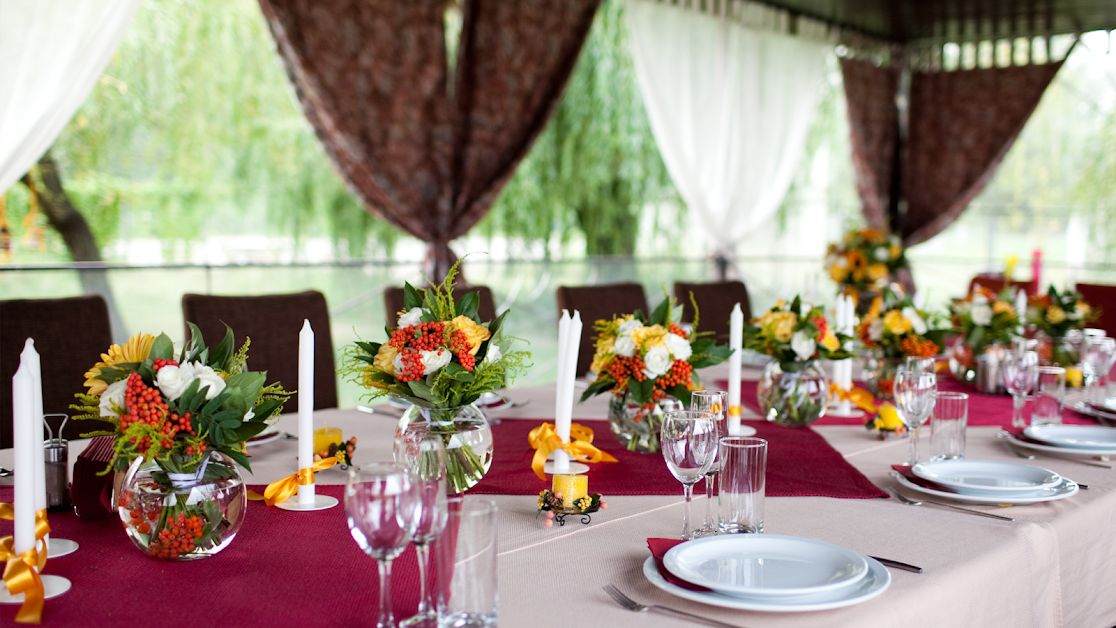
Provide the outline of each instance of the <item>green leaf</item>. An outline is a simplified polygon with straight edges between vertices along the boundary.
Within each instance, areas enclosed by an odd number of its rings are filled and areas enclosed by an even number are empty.
[[[692,393],[685,385],[679,384],[669,389],[669,393],[680,401],[681,401],[684,407],[689,408],[691,407]]]
[[[451,362],[446,367],[444,371],[445,375],[456,381],[467,382],[471,382],[475,380],[474,374],[458,364]]]
[[[285,401],[280,399],[268,399],[257,404],[253,409],[254,417],[250,423],[261,423],[268,419],[274,414],[280,412]]]
[[[410,310],[417,307],[421,307],[423,300],[422,294],[408,282],[404,286],[404,308],[409,311]],[[388,313],[390,318],[397,313]]]
[[[226,386],[223,393],[228,395],[227,407],[234,408],[243,415],[249,409],[253,407],[265,384],[266,372],[250,372],[230,376],[226,381]]]
[[[254,437],[270,426],[266,423],[261,421],[251,421],[249,422],[244,422],[234,428],[233,431],[238,441],[245,441]]]
[[[432,389],[424,382],[420,380],[406,382],[412,394],[420,398],[432,403],[436,401],[436,397]]]
[[[178,400],[177,404],[180,409],[189,412],[195,412],[201,406],[201,402],[204,401],[204,394],[199,394],[198,390],[201,383],[200,379],[194,379],[187,387]]]
[[[479,305],[479,292],[468,292],[456,303],[456,311],[457,315],[465,316],[475,321],[477,320]]]
[[[112,367],[102,367],[100,375],[94,378],[108,383],[112,383],[128,377],[130,373],[138,369],[139,363],[120,363]]]
[[[225,326],[226,330],[226,334],[220,343],[214,348],[210,352],[208,364],[214,368],[220,370],[227,372],[231,367],[230,363],[231,359],[235,353],[235,340],[233,331],[230,326],[222,322]]]
[[[610,376],[606,375],[598,378],[597,380],[591,383],[581,397],[580,401],[583,402],[596,395],[611,390],[616,384],[616,380]]]
[[[670,302],[670,298],[668,297],[663,300],[654,310],[651,315],[649,321],[651,325],[658,324],[669,328]]]
[[[251,470],[248,457],[243,452],[230,448],[221,448],[218,450],[230,457],[230,458],[250,472]]]
[[[510,310],[506,310],[499,314],[495,320],[488,324],[488,328],[490,333],[490,337],[494,339],[498,335],[502,328],[504,321]]]
[[[187,322],[190,332],[190,338],[183,350],[183,352],[179,360],[180,364],[194,360],[205,348],[204,338],[199,328],[193,322]]]
[[[638,381],[633,378],[628,380],[628,389],[634,400],[641,404],[645,404],[651,401],[654,386],[651,380]]]
[[[361,341],[357,341],[355,344],[367,353],[374,357],[378,353],[382,343],[367,342]]]
[[[157,359],[170,360],[174,358],[173,349],[173,343],[165,333],[161,333],[154,341],[149,357],[153,359]]]

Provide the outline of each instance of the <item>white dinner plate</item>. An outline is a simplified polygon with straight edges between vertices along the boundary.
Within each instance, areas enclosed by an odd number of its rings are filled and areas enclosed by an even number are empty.
[[[1075,449],[1088,449],[1105,450],[1116,455],[1116,428],[1100,426],[1078,425],[1040,425],[1038,426],[1029,426],[1024,429],[1024,434],[1029,437],[1055,447]]]
[[[923,487],[912,482],[898,473],[892,474],[902,486],[921,493],[936,497],[948,499],[960,502],[989,505],[1025,505],[1042,502],[1059,500],[1073,496],[1078,492],[1078,485],[1071,480],[1064,478],[1062,484],[1050,489],[1043,489],[1032,493],[1004,496],[970,495],[940,491]]]
[[[845,589],[817,594],[784,598],[770,598],[758,599],[727,595],[715,592],[694,591],[677,586],[667,581],[659,571],[655,559],[652,555],[643,564],[643,573],[652,585],[678,597],[696,602],[733,609],[774,612],[801,612],[834,609],[858,604],[876,597],[890,586],[891,576],[887,569],[874,559],[867,559],[868,573],[855,585]]]
[[[1009,495],[1024,494],[1038,490],[1052,488],[1058,486],[1062,480],[1061,476],[1053,471],[1028,465],[1008,462],[969,460],[950,460],[937,462],[919,463],[912,468],[912,472],[919,477],[953,489],[960,493],[978,495]]]
[[[700,538],[676,545],[665,554],[663,561],[667,570],[686,581],[730,595],[769,599],[777,597],[819,594],[849,587],[866,576],[868,569],[866,557],[843,547],[822,541],[801,537],[764,534],[734,534]]]
[[[1103,425],[1111,427],[1116,427],[1116,411],[1104,409],[1082,402],[1078,402],[1071,407],[1078,412],[1095,419]]]
[[[279,439],[282,435],[275,424],[263,429],[256,437],[245,442],[246,447],[252,447],[272,442]]]
[[[1064,457],[1071,456],[1085,456],[1089,457],[1108,456],[1116,455],[1111,449],[1104,449],[1066,448],[1046,445],[1035,443],[1022,439],[1016,437],[1007,432],[999,432],[998,436],[1007,440],[1014,446],[1040,452],[1056,454]]]

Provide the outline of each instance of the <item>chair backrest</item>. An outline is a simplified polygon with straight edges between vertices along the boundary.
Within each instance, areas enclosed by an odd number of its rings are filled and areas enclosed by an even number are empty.
[[[1003,274],[997,273],[983,273],[975,276],[970,282],[968,294],[971,294],[977,285],[979,285],[998,294],[1007,286],[1022,288],[1026,294],[1030,295],[1035,293],[1035,284],[1034,280],[1025,281],[1007,280]]]
[[[0,300],[0,448],[12,448],[12,413],[11,390],[12,377],[19,366],[21,353],[27,338],[33,338],[41,362],[44,413],[75,414],[69,406],[77,401],[74,395],[84,391],[85,373],[97,363],[112,343],[111,325],[107,305],[99,294],[71,298],[10,300]],[[68,421],[63,432],[63,438],[76,439],[83,433],[114,429],[112,423],[97,421]],[[60,421],[51,419],[51,424],[56,430]]]
[[[693,323],[693,306],[690,301],[691,292],[699,310],[699,332],[713,332],[718,342],[727,343],[729,338],[729,321],[734,304],[740,303],[745,323],[752,318],[747,287],[741,281],[729,281],[713,283],[675,283],[674,288],[674,297],[683,308],[682,321],[686,323]]]
[[[577,374],[581,375],[588,371],[593,359],[595,337],[594,324],[597,320],[610,319],[617,315],[629,314],[640,309],[645,315],[649,314],[647,301],[642,285],[634,283],[621,283],[617,284],[573,287],[569,286],[560,286],[555,293],[559,317],[563,309],[569,310],[572,316],[574,310],[579,310],[583,326],[577,364]]]
[[[1087,325],[1105,330],[1109,336],[1116,336],[1116,286],[1096,284],[1086,284],[1078,283],[1076,287],[1086,302],[1091,306],[1100,310],[1099,318]]]
[[[478,293],[479,298],[478,315],[482,323],[492,322],[496,317],[496,311],[493,294],[490,288],[486,286],[458,285],[454,290],[454,296],[456,301],[465,295],[472,292]],[[397,316],[404,308],[404,288],[392,286],[385,289],[384,296],[386,323],[389,327],[395,327],[397,320]]]
[[[309,320],[315,336],[314,361],[314,409],[338,407],[334,353],[328,308],[324,295],[316,290],[301,293],[257,296],[220,296],[185,294],[182,299],[184,319],[198,326],[207,345],[217,344],[226,334],[225,323],[233,329],[238,350],[246,338],[251,338],[247,368],[254,371],[267,371],[267,383],[280,382],[286,390],[298,390],[299,335],[305,318]],[[297,392],[285,405],[284,412],[294,412],[298,406]],[[190,338],[187,326],[185,339]]]

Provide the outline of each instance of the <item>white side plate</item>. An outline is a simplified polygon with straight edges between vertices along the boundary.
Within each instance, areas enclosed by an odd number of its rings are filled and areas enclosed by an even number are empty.
[[[1116,428],[1100,426],[1078,425],[1040,425],[1038,426],[1029,426],[1024,429],[1024,434],[1031,438],[1056,447],[1079,449],[1087,449],[1106,450],[1116,455]]]
[[[1057,447],[1048,445],[1039,444],[1017,438],[1006,432],[1001,432],[996,435],[1005,439],[1014,446],[1040,452],[1056,454],[1062,457],[1082,456],[1091,458],[1095,457],[1114,456],[1116,452],[1109,449],[1098,449],[1070,448]]]
[[[895,473],[896,480],[904,487],[930,496],[968,503],[990,505],[1025,505],[1068,498],[1076,494],[1079,490],[1076,482],[1063,478],[1062,484],[1052,489],[1045,489],[1029,494],[995,497],[997,496],[970,495],[951,493],[929,489],[918,485]]]
[[[919,477],[953,489],[963,494],[996,495],[1007,495],[1024,494],[1038,490],[1052,488],[1058,486],[1062,480],[1061,476],[1053,471],[1028,465],[1008,462],[968,460],[950,460],[937,462],[919,463],[912,468],[912,472]]]

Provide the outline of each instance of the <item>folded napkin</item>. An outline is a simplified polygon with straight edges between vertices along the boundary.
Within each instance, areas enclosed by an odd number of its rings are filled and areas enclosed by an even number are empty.
[[[102,475],[97,475],[106,469],[112,457],[114,449],[114,436],[99,436],[91,439],[90,443],[75,461],[71,486],[71,499],[78,517],[89,519],[102,519],[113,515],[112,500],[112,487],[115,474],[111,471]]]
[[[957,493],[955,489],[940,484],[920,477],[913,473],[911,465],[892,465],[893,469],[903,475],[909,481],[915,484],[923,487],[929,489],[942,492]]]
[[[666,569],[663,562],[663,558],[669,549],[685,541],[677,539],[653,538],[648,538],[647,543],[650,550],[656,561],[657,568],[662,576],[670,583],[683,588],[690,590],[702,592],[712,592],[713,590],[706,587],[694,584],[687,581],[676,576]]]

